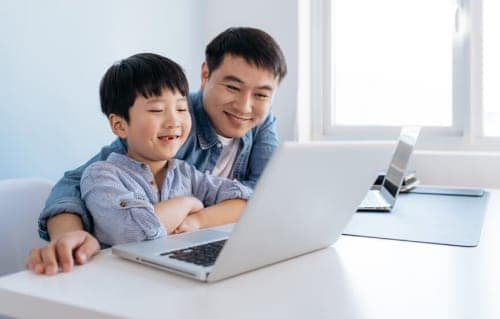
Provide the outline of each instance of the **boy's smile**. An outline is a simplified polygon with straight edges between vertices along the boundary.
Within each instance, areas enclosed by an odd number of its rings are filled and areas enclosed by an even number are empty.
[[[160,167],[164,165],[167,160],[173,158],[188,136],[191,126],[191,120],[188,108],[187,99],[178,92],[173,92],[168,89],[163,89],[161,95],[147,98],[139,94],[136,98],[134,103],[129,110],[129,122],[120,117],[119,124],[121,129],[116,130],[116,124],[112,125],[116,134],[127,140],[128,150],[128,156],[134,159],[147,164],[154,170],[154,167]]]

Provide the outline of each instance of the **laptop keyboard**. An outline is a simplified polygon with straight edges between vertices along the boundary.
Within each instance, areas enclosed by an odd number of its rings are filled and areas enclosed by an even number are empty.
[[[221,240],[213,242],[178,250],[166,253],[162,253],[161,256],[167,256],[171,258],[207,267],[208,266],[212,266],[215,262],[226,241],[227,240]]]

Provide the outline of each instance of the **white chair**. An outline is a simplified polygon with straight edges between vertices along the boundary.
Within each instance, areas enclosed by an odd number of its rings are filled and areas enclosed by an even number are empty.
[[[39,238],[37,230],[37,223],[38,217],[45,204],[45,201],[53,185],[52,181],[36,178],[24,178],[20,179],[0,180],[0,276],[25,269],[25,262],[31,248],[44,245],[46,242]]]

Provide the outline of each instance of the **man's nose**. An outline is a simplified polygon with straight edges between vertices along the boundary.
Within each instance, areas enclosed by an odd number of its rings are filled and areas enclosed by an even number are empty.
[[[250,113],[252,112],[253,100],[252,92],[249,91],[243,92],[242,91],[238,102],[238,111],[242,113]]]

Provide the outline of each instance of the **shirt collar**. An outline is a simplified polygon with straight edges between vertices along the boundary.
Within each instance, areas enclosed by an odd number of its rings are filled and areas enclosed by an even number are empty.
[[[193,113],[194,119],[196,123],[196,136],[200,145],[202,149],[207,149],[212,147],[218,143],[218,138],[216,132],[211,123],[206,112],[205,113],[203,102],[203,94],[202,90],[201,90],[193,94]]]
[[[126,155],[113,152],[108,156],[107,161],[117,166],[129,169],[136,172],[151,172],[149,166]],[[169,159],[168,164],[166,172],[167,172],[175,168],[178,164],[176,159]]]

